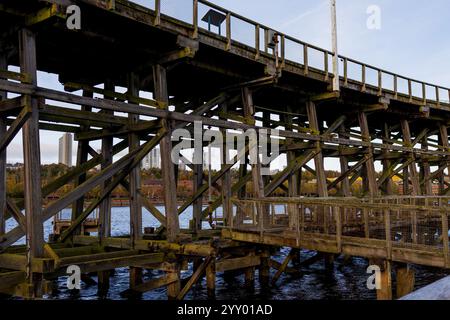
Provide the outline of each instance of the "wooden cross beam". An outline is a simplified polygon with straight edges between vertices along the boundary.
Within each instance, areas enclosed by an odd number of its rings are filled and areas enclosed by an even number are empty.
[[[74,221],[72,221],[71,225],[61,236],[61,240],[64,241],[71,235],[74,230],[83,223],[83,222],[92,212],[129,174],[135,167],[139,165],[142,160],[153,148],[157,146],[165,134],[165,130],[161,130],[157,136],[151,141],[135,149],[129,154],[133,154],[130,163],[126,166],[120,169],[122,172],[118,174],[113,179],[106,187],[102,192],[99,198],[95,201]]]
[[[7,131],[0,141],[0,153],[4,151],[17,134],[22,128],[23,126],[29,118],[31,114],[30,110],[31,109],[27,106],[22,109],[22,110],[19,115]]]
[[[338,184],[346,179],[351,175],[356,173],[367,161],[371,161],[373,159],[369,156],[365,156],[357,163],[346,171],[347,172],[342,173],[340,177],[333,181],[328,185],[328,190],[331,190],[337,187]]]

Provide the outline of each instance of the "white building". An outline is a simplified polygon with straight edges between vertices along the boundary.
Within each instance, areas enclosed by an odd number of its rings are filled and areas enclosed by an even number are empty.
[[[147,170],[150,169],[154,168],[161,169],[161,157],[160,148],[156,147],[148,154],[146,155],[142,161],[142,168]]]
[[[65,133],[59,140],[59,147],[58,162],[59,164],[63,164],[69,167],[73,166],[72,165],[72,143],[73,137],[71,133]]]

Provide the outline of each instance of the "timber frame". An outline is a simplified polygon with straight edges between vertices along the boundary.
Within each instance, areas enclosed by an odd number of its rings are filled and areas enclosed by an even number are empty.
[[[244,271],[247,286],[253,285],[255,268],[259,268],[260,281],[268,285],[271,266],[278,270],[272,281],[273,286],[282,273],[295,273],[288,264],[299,255],[299,249],[317,250],[319,258],[342,254],[381,260],[384,281],[390,284],[390,263],[412,263],[449,268],[448,207],[450,190],[449,89],[404,77],[345,57],[340,92],[330,91],[333,76],[327,66],[333,53],[277,32],[275,49],[269,49],[269,28],[204,0],[192,0],[193,23],[183,22],[161,13],[161,1],[155,0],[155,8],[146,8],[125,0],[28,0],[26,4],[16,0],[6,0],[0,6],[0,181],[0,292],[36,299],[48,293],[49,283],[63,273],[67,265],[78,264],[84,273],[98,272],[99,294],[107,294],[112,268],[130,267],[130,293],[137,294],[165,286],[170,299],[183,299],[192,287],[206,275],[208,295],[213,299],[217,272]],[[222,132],[253,129],[257,131],[266,130],[280,141],[280,151],[287,156],[287,167],[272,176],[263,176],[267,163],[248,163],[249,144],[229,163],[207,177],[204,166],[182,159],[194,173],[194,193],[181,206],[177,206],[178,167],[171,162],[172,132],[176,129],[192,130],[199,120],[205,128],[215,128]],[[41,186],[40,131],[73,132],[78,143],[76,166],[47,185]],[[143,158],[158,145],[161,149],[164,214],[142,194],[139,167]],[[11,143],[22,130],[25,181],[23,196],[11,198],[6,187],[6,156]],[[111,192],[119,186],[126,188],[130,201],[130,237],[114,239],[111,232]],[[43,223],[67,207],[72,207],[72,225],[54,242],[44,242]],[[224,13],[226,17],[226,35],[222,37],[199,26],[199,4]],[[243,45],[232,36],[232,17],[255,27],[255,45]],[[83,17],[81,30],[67,30],[65,10],[71,3],[80,6]],[[98,237],[82,236],[80,225],[98,207],[100,212]],[[149,239],[144,237],[142,221],[143,207],[159,222],[160,228]],[[38,84],[38,71],[56,74],[64,90],[47,89]],[[43,199],[68,184],[74,184],[73,191],[43,207]],[[288,41],[303,49],[303,60],[291,61],[285,58]],[[289,246],[292,250],[281,265],[270,259],[274,248]],[[316,190],[305,199],[303,175],[307,171],[315,176]],[[325,175],[329,158],[340,162],[340,176],[332,180]],[[193,206],[193,218],[189,230],[180,229],[179,215]],[[143,269],[163,270],[166,276],[143,283]],[[310,64],[308,57],[312,50],[324,55],[323,66],[318,68]],[[204,199],[211,187],[221,194],[203,208]],[[180,271],[192,262],[195,270],[189,279],[181,279]],[[84,195],[96,187],[101,188],[98,198],[88,204]],[[427,238],[423,223],[437,232],[438,240]],[[349,73],[349,65],[356,65],[362,72],[356,77]],[[101,141],[101,153],[94,152],[91,141]],[[16,220],[17,227],[6,231],[7,219]],[[230,176],[234,167],[239,167],[238,180],[233,182]],[[407,268],[399,272],[407,283],[411,281]],[[87,171],[100,165],[99,173],[88,177]],[[213,213],[221,206],[223,217],[214,220]],[[209,221],[214,229],[202,230],[202,221]],[[379,291],[379,298],[392,298],[392,293]],[[368,69],[376,72],[377,80],[368,78]],[[13,245],[25,235],[26,246]],[[399,233],[409,246],[399,245]],[[418,95],[412,88],[418,85],[422,91]],[[286,208],[283,214],[276,213],[279,206]],[[391,77],[392,86],[382,80]],[[286,198],[275,198],[281,191]],[[223,156],[228,158],[230,150],[225,150]],[[400,197],[396,185],[402,185]],[[377,174],[377,163],[383,172]]]

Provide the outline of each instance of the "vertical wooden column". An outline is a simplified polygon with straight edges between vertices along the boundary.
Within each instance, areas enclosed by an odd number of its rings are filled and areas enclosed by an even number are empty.
[[[177,187],[175,177],[175,168],[171,158],[172,145],[171,136],[171,125],[166,119],[162,120],[162,124],[168,131],[160,143],[162,176],[164,185],[164,191],[165,210],[167,230],[167,239],[171,242],[175,242],[180,231],[179,224],[179,220],[177,206]],[[165,68],[160,65],[155,65],[153,69],[154,75],[154,99],[165,104],[168,109],[169,98],[167,84],[167,73]]]
[[[112,204],[110,195],[108,195],[101,203],[99,207],[99,230],[98,234],[100,241],[103,239],[111,236],[111,208]],[[103,160],[101,164],[101,169],[104,169],[113,163],[113,157],[112,153],[113,143],[113,137],[106,137],[102,139],[101,153],[102,151]],[[104,85],[105,91],[114,91],[115,89],[113,83],[109,80],[107,80]],[[106,189],[110,183],[111,179],[106,180],[102,186],[102,190]],[[100,111],[106,114],[114,114],[114,111]],[[105,94],[104,98],[108,99],[107,95]]]
[[[261,172],[261,164],[259,156],[259,147],[258,149],[259,142],[255,147],[257,156],[256,163],[252,164],[252,175],[254,198],[259,199],[264,198],[264,187],[263,178]],[[254,120],[255,113],[256,113],[253,102],[253,96],[252,91],[248,88],[242,88],[242,99],[243,103],[244,117],[249,120]],[[264,206],[258,206],[258,214],[262,215],[263,226],[259,226],[262,227],[267,226],[270,222],[270,218],[268,210],[265,210]]]
[[[412,184],[412,191],[411,196],[417,196],[421,195],[420,183],[415,161],[413,161],[408,168],[408,174]],[[401,119],[401,125],[404,143],[406,147],[413,147],[412,143],[411,134],[410,130],[409,123],[406,119]],[[412,237],[413,243],[418,243],[418,229],[417,214],[414,210],[411,213]],[[410,153],[407,157],[411,160],[416,160],[414,154]],[[408,181],[407,177],[404,177],[404,185]]]
[[[261,263],[259,267],[259,279],[261,287],[266,287],[269,285],[270,277],[270,263],[269,265],[270,257],[270,252],[267,248],[261,252],[260,256],[261,260]]]
[[[299,197],[299,172],[301,171],[301,167],[300,169],[289,176],[288,181],[288,197]],[[294,230],[297,230],[299,223],[299,206],[294,204],[289,206],[289,227]],[[286,156],[288,165],[294,161],[298,155],[296,151],[288,150]],[[292,115],[286,115],[285,118],[286,130],[293,131],[293,119]],[[286,139],[286,145],[288,146],[294,143],[294,139]],[[292,108],[288,105],[287,110],[288,112],[292,112]]]
[[[405,195],[405,196],[410,194],[410,190],[409,186],[410,182],[409,177],[409,171],[408,167],[405,167],[403,170],[403,195]]]
[[[98,235],[100,242],[111,236],[111,215],[112,201],[111,196],[109,193],[100,204],[99,209],[99,228]],[[101,152],[103,157],[101,165],[102,170],[113,164],[113,137],[106,137],[102,139]],[[98,277],[98,295],[102,297],[106,296],[110,287],[110,277],[112,273],[110,269],[105,271],[101,271],[97,273]],[[115,91],[115,87],[111,80],[106,80],[104,86],[104,91]],[[111,182],[111,178],[102,183],[101,189],[102,191],[108,188],[108,186]],[[102,110],[101,113],[112,115],[113,111]],[[105,92],[104,99],[111,99]]]
[[[410,180],[411,178],[412,188],[413,186],[412,194],[413,196],[417,196],[421,195],[420,184],[420,183],[417,170],[415,161],[413,161],[409,166],[409,170],[408,171]],[[401,120],[401,124],[404,142],[406,147],[413,147],[412,144],[411,134],[410,130],[409,123],[406,119],[402,119],[404,120]],[[415,160],[415,155],[411,154],[410,153],[409,158]]]
[[[405,265],[403,266],[399,266],[396,271],[397,289],[397,299],[399,299],[413,292],[415,284],[415,271],[408,266],[409,265]]]
[[[40,159],[39,118],[38,101],[34,98],[30,98],[30,104],[25,107],[30,109],[31,115],[22,128],[23,136],[24,170],[24,189],[26,224],[27,260],[27,279],[32,291],[32,297],[38,297],[42,295],[42,274],[36,274],[31,271],[32,263],[32,259],[43,257],[44,234],[42,216],[42,207]],[[19,38],[20,47],[20,64],[21,72],[28,75],[32,85],[37,85],[36,39],[34,33],[27,29],[21,29]]]
[[[207,295],[209,299],[215,299],[216,295],[216,277],[215,262],[215,258],[213,258],[213,259],[208,265],[206,268],[206,277],[207,291]]]
[[[7,158],[6,160],[7,153],[6,149],[0,153],[0,237],[5,233],[5,224],[6,196],[6,164]],[[6,122],[6,118],[0,116],[0,141],[6,132],[7,127]],[[0,51],[0,70],[7,70],[8,66],[6,56],[6,54]],[[0,101],[5,100],[7,96],[6,92],[0,90]]]
[[[366,174],[365,178],[367,189],[365,192],[368,192],[370,196],[378,196],[378,185],[376,179],[376,174],[374,164],[373,155],[373,151],[371,147],[369,147],[366,150],[365,158],[370,158],[365,163],[365,168]],[[367,115],[363,112],[359,112],[358,115],[359,123],[361,131],[362,138],[364,142],[371,142],[371,137],[367,119]]]
[[[328,197],[328,192],[327,181],[325,172],[324,159],[322,151],[322,145],[320,141],[314,143],[318,153],[314,158],[315,168],[317,183],[317,191],[319,198]],[[309,124],[310,129],[317,135],[321,133],[321,129],[319,124],[316,107],[315,103],[311,101],[306,101],[306,108]],[[324,233],[328,232],[329,211],[330,210],[318,205],[316,212],[317,222],[323,226]]]
[[[430,179],[429,178],[431,174],[431,169],[430,164],[427,158],[426,157],[428,156],[423,156],[426,158],[422,158],[421,169],[421,179],[419,180],[423,180],[425,181],[423,186],[422,187],[422,194],[424,195],[431,196],[433,195],[432,184],[432,180]],[[428,135],[424,135],[426,136],[422,139],[421,145],[423,150],[428,150]]]
[[[179,294],[181,289],[180,274],[180,264],[176,262],[168,264],[168,268],[169,270],[165,272],[169,275],[174,274],[177,280],[169,284],[168,283],[167,290],[168,300],[175,300],[178,295]]]
[[[393,296],[392,295],[392,283],[391,262],[386,260],[384,262],[383,260],[383,265],[379,267],[381,267],[381,275],[380,273],[381,281],[381,286],[380,290],[377,290],[377,300],[392,300]]]
[[[79,167],[84,163],[88,161],[89,140],[82,140],[78,141],[77,150],[77,155],[76,166]],[[83,196],[74,202],[72,209],[72,215],[71,219],[74,221],[83,213],[84,207],[85,197]],[[86,181],[87,176],[85,172],[84,172],[75,179],[75,187],[79,186]],[[93,93],[88,91],[83,91],[83,97],[93,98]],[[80,110],[89,112],[93,109],[88,106],[82,106]],[[81,226],[77,227],[73,233],[73,235],[79,235],[81,232]],[[81,125],[80,129],[84,131],[89,130],[89,126],[85,125]]]
[[[439,127],[440,136],[441,144],[445,149],[446,152],[450,152],[450,146],[448,134],[448,128],[445,124],[440,124]],[[445,173],[443,170],[440,176],[440,194],[444,194],[445,190]],[[446,156],[446,162],[448,166],[447,171],[448,169],[448,174],[450,177],[450,158]]]
[[[393,185],[392,178],[388,178],[384,183],[383,181],[383,186],[386,194],[388,195],[392,195],[393,193]],[[384,138],[389,139],[391,138],[391,134],[389,126],[386,122],[384,126],[383,134]],[[386,159],[383,159],[383,171],[387,171],[390,167],[391,165],[391,161]],[[384,150],[383,152],[383,156],[386,157],[390,154],[388,150]],[[392,144],[388,141],[386,140],[382,142],[385,144]]]
[[[328,197],[328,193],[327,182],[325,173],[324,160],[323,154],[321,150],[321,143],[317,141],[316,148],[321,151],[314,158],[316,174],[317,181],[317,185],[318,193],[319,197]],[[316,106],[314,102],[310,101],[306,102],[306,107],[309,123],[310,128],[318,134],[320,133],[320,128],[317,115]]]
[[[136,241],[142,239],[142,205],[139,196],[139,192],[141,188],[141,166],[139,165],[130,171],[129,179],[130,191],[129,189],[130,211],[130,237],[133,244],[133,249]],[[128,75],[128,94],[134,97],[139,97],[140,84],[139,79],[133,72]],[[130,287],[132,288],[137,285],[142,283],[142,269],[130,266]],[[140,147],[140,141],[139,136],[135,133],[131,133],[128,135],[129,147],[130,152]],[[133,114],[129,114],[129,120],[131,127],[139,122],[139,115]]]
[[[347,156],[343,155],[342,152],[342,147],[340,147],[340,163],[341,175],[349,170],[348,160]],[[346,197],[350,197],[351,195],[350,183],[348,177],[347,177],[342,181],[341,186],[341,191],[343,196]],[[343,123],[340,127],[339,131],[341,139],[342,138],[346,138],[345,134],[349,132],[348,131]]]
[[[200,197],[194,201],[193,206],[193,231],[197,233],[198,231],[202,229],[202,221],[203,197]],[[194,164],[193,177],[193,194],[196,194],[203,184],[203,164],[198,164]],[[203,163],[203,151],[201,157]]]
[[[239,172],[239,180],[243,179],[247,174],[247,157],[248,153],[246,153],[246,155],[240,159]],[[237,227],[241,225],[244,220],[245,213],[243,209],[239,206],[237,208],[236,223],[232,225],[234,225]],[[246,185],[242,185],[244,186],[237,191],[237,195],[238,199],[242,199],[246,198],[247,194],[247,192]]]
[[[224,226],[230,226],[233,218],[232,205],[231,200],[232,194],[231,190],[232,186],[231,175],[231,170],[229,170],[222,176],[222,188],[221,192],[222,196],[222,203],[224,222]],[[228,161],[230,157],[229,147],[227,139],[226,129],[221,129],[222,135],[224,139],[223,145],[222,156],[222,170],[226,166]],[[226,113],[228,110],[228,106],[226,102],[220,105],[219,109]],[[227,120],[223,118],[219,118],[222,120]]]
[[[245,283],[245,287],[248,289],[252,290],[254,289],[255,281],[255,267],[249,267],[245,269],[244,273]]]

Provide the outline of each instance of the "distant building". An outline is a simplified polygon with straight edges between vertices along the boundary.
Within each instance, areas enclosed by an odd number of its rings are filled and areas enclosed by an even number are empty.
[[[161,155],[160,148],[158,147],[151,150],[151,152],[147,155],[146,155],[142,161],[142,168],[147,170],[150,169],[154,168],[161,169]]]
[[[72,140],[73,138],[71,133],[65,133],[59,140],[59,155],[58,162],[59,164],[63,164],[69,167],[73,166],[72,165]]]
[[[179,170],[182,171],[186,171],[186,164],[181,160],[180,159],[179,166]]]
[[[16,164],[7,163],[6,165],[6,169],[12,171],[16,171],[20,170],[23,166],[23,164],[21,163],[14,163]]]

